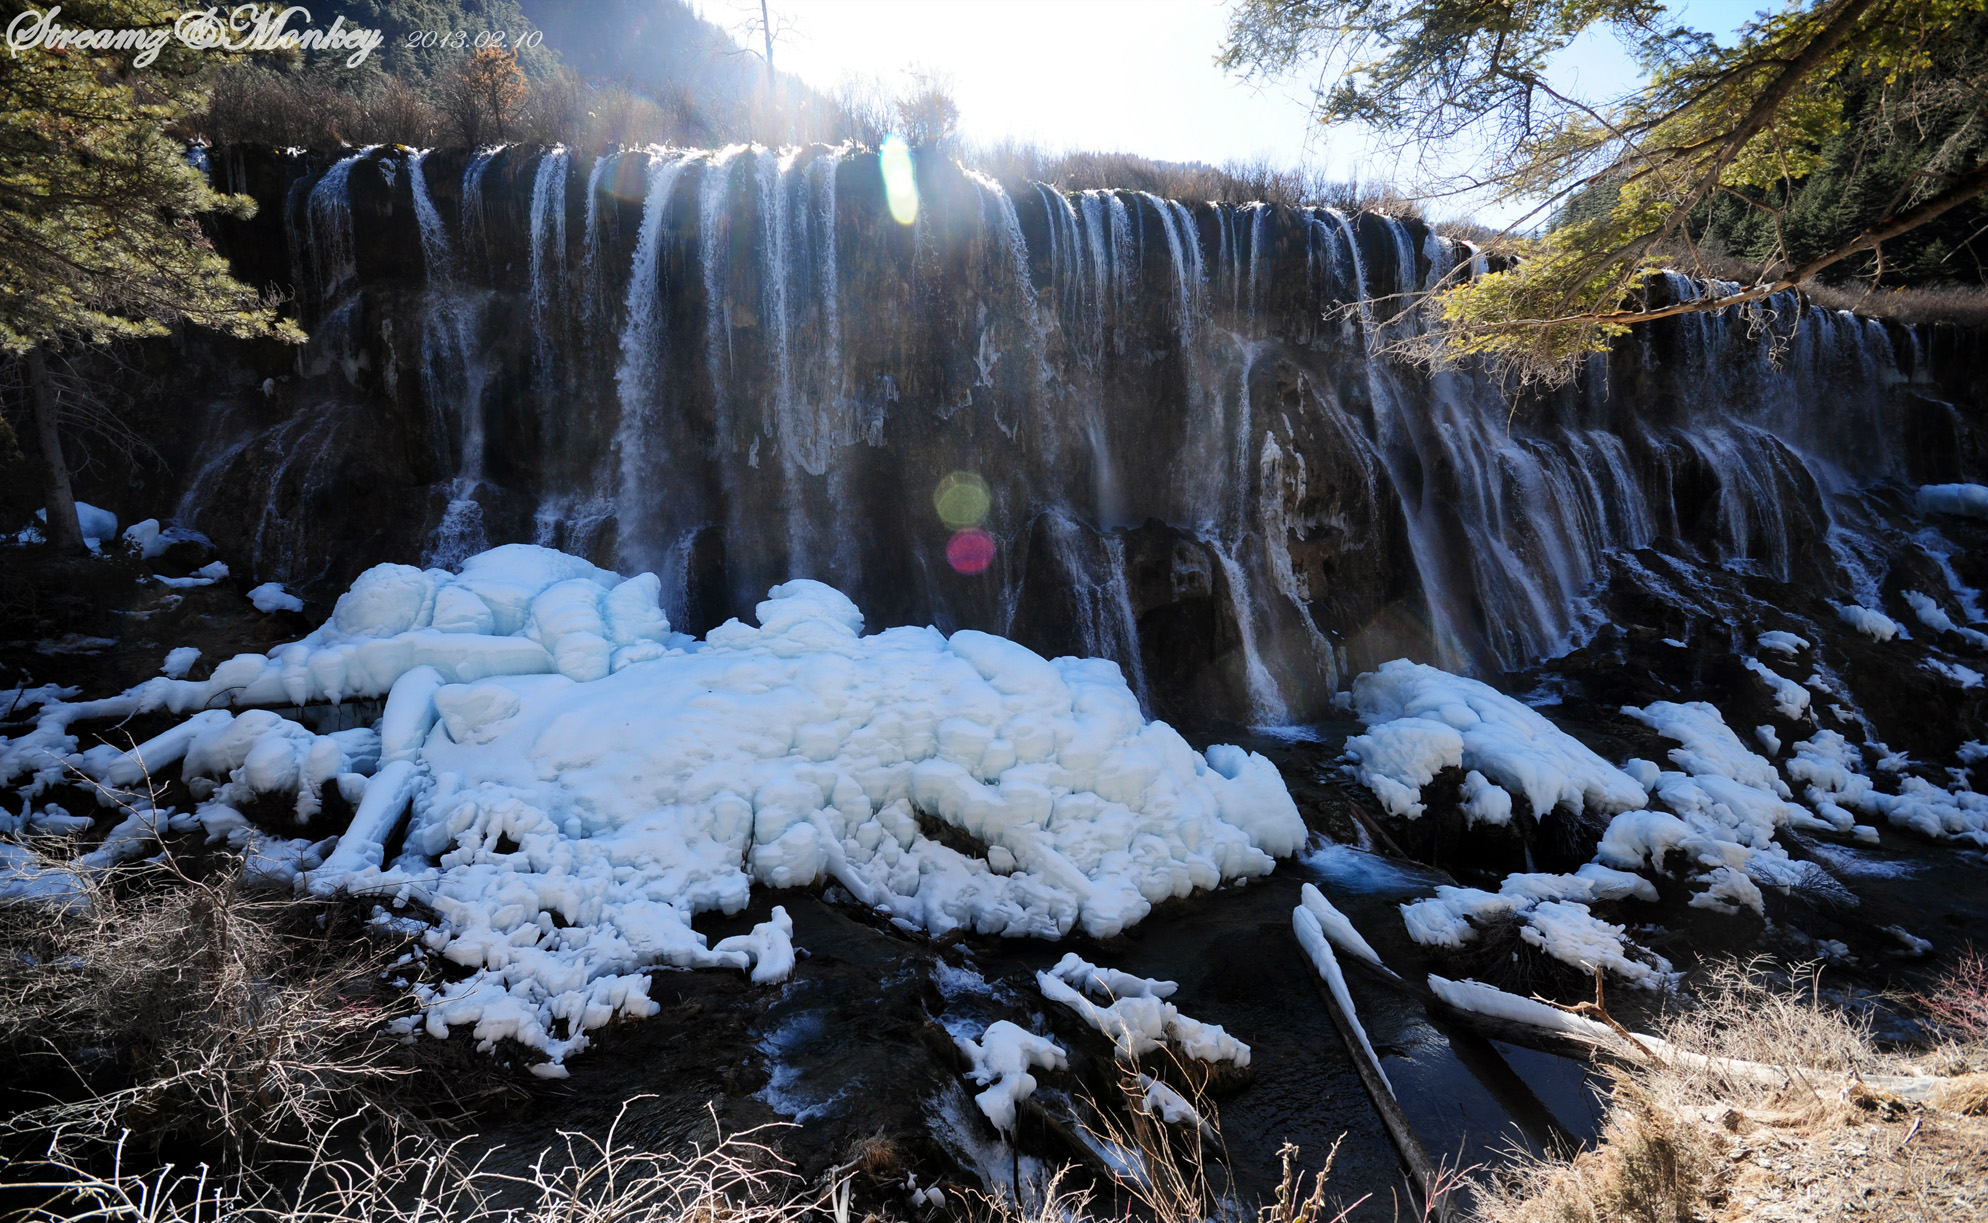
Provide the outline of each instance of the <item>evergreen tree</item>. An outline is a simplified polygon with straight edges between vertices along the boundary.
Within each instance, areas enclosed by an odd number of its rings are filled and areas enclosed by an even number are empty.
[[[212,211],[248,216],[252,201],[215,192],[170,129],[201,108],[200,73],[212,66],[211,52],[195,52],[170,39],[155,62],[142,69],[131,65],[136,52],[34,48],[0,57],[0,350],[24,362],[45,474],[48,539],[58,549],[81,550],[81,537],[61,444],[60,404],[46,370],[46,353],[62,347],[165,334],[172,325],[187,323],[241,336],[272,335],[294,341],[303,336],[253,289],[236,281],[199,226],[198,217]],[[83,0],[61,6],[61,23],[72,28],[169,30],[179,9],[157,0]],[[0,27],[22,10],[19,3],[0,3]]]
[[[1319,121],[1360,123],[1423,153],[1473,153],[1463,185],[1490,186],[1501,199],[1534,203],[1539,218],[1579,198],[1544,235],[1501,242],[1504,269],[1451,287],[1442,296],[1429,359],[1474,353],[1519,382],[1559,382],[1637,321],[1758,301],[1941,218],[1988,191],[1988,165],[1970,140],[1938,142],[1902,174],[1904,189],[1832,222],[1837,244],[1818,250],[1791,244],[1779,209],[1793,185],[1825,166],[1824,148],[1857,121],[1869,125],[1906,104],[1958,107],[1978,124],[1983,99],[1979,70],[1956,91],[1939,88],[1939,57],[1988,7],[1988,0],[1800,0],[1746,22],[1731,45],[1674,23],[1661,0],[1238,0],[1220,62],[1247,75],[1319,67]],[[1685,302],[1656,300],[1641,293],[1651,276],[1673,262],[1702,273],[1695,246],[1713,204],[1759,213],[1774,235],[1758,278],[1737,292]],[[1613,99],[1587,99],[1564,92],[1549,77],[1553,61],[1583,33],[1610,28],[1637,49],[1643,77]],[[1852,105],[1858,88],[1881,90],[1892,108]]]

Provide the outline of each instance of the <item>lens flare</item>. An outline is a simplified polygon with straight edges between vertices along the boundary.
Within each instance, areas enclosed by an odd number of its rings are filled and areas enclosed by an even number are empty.
[[[884,140],[880,153],[880,164],[889,210],[894,220],[903,225],[912,225],[917,217],[919,201],[910,148],[900,136],[892,135]]]
[[[948,562],[957,572],[970,575],[981,573],[988,568],[994,558],[995,544],[992,536],[978,527],[956,531],[947,545],[946,554]]]
[[[985,480],[972,472],[954,471],[940,480],[934,494],[934,504],[940,518],[949,529],[957,530],[980,526],[986,518],[991,505],[991,493]]]

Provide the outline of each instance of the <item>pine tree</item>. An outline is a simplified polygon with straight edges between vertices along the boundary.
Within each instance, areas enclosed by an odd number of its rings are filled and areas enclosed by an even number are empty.
[[[212,57],[169,40],[156,61],[141,69],[130,63],[136,53],[34,48],[0,57],[0,351],[24,362],[45,471],[48,539],[59,550],[81,550],[81,537],[60,439],[60,405],[45,370],[47,352],[69,346],[161,335],[182,322],[240,336],[273,336],[295,342],[303,336],[253,289],[237,281],[198,225],[206,213],[250,214],[252,201],[215,192],[172,133],[173,126],[201,109],[200,73],[214,66]],[[179,9],[157,0],[83,0],[61,6],[62,23],[73,28],[169,30]],[[9,20],[18,5],[0,5]]]
[[[1320,72],[1315,112],[1322,123],[1359,123],[1423,157],[1460,154],[1470,167],[1450,188],[1489,188],[1502,200],[1537,204],[1533,219],[1560,214],[1544,234],[1501,242],[1505,268],[1450,287],[1439,299],[1435,344],[1414,355],[1474,354],[1520,382],[1558,382],[1636,322],[1761,300],[1935,220],[1988,191],[1988,166],[1964,137],[1980,119],[1982,90],[1979,76],[1954,90],[1935,68],[1940,50],[1972,25],[1988,0],[1800,0],[1747,21],[1728,44],[1678,24],[1660,0],[1238,0],[1220,63],[1243,74],[1275,74],[1301,67]],[[1790,245],[1777,211],[1790,186],[1823,166],[1823,149],[1858,116],[1848,102],[1857,89],[1881,89],[1895,102],[1957,110],[1956,139],[1929,149],[1904,176],[1910,187],[1839,229],[1845,238],[1829,249],[1803,252]],[[1696,244],[1712,202],[1761,213],[1776,233],[1756,283],[1684,303],[1654,299],[1641,292],[1659,270],[1674,263],[1703,274]],[[1555,86],[1555,58],[1590,31],[1612,30],[1636,50],[1643,74],[1612,98],[1582,98]]]

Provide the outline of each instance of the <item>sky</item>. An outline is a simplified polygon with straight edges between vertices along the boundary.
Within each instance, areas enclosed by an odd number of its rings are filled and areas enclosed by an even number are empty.
[[[1309,79],[1246,85],[1213,65],[1227,25],[1223,0],[768,0],[776,27],[791,27],[775,47],[775,65],[826,91],[852,76],[877,76],[896,86],[910,69],[949,78],[967,141],[981,144],[1008,138],[1033,141],[1047,148],[1130,152],[1161,160],[1223,162],[1258,159],[1321,170],[1334,178],[1371,181],[1409,178],[1375,156],[1362,133],[1321,131],[1309,119]],[[1575,85],[1590,96],[1608,94],[1634,80],[1633,64],[1605,33],[1571,47],[1555,85]],[[1724,36],[1762,4],[1756,0],[1691,0],[1675,7],[1689,23]],[[706,0],[701,7],[711,20],[738,28],[754,0]],[[1489,215],[1476,204],[1476,219],[1499,224],[1513,216]]]

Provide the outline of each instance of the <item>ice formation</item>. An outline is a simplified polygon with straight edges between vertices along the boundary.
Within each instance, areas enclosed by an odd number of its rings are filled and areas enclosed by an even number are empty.
[[[1378,954],[1345,916],[1312,883],[1305,883],[1301,889],[1301,906],[1311,914],[1324,937],[1339,949],[1377,966],[1383,966]]]
[[[1934,512],[1988,518],[1988,486],[1964,483],[1922,486],[1916,493],[1917,508],[1923,513]]]
[[[1250,1046],[1228,1035],[1219,1025],[1203,1023],[1185,1015],[1164,999],[1176,991],[1176,983],[1115,974],[1118,990],[1103,988],[1109,972],[1081,960],[1070,966],[1071,955],[1056,967],[1065,975],[1038,971],[1036,980],[1045,998],[1071,1008],[1088,1024],[1112,1040],[1117,1056],[1128,1061],[1168,1046],[1182,1055],[1196,1060],[1249,1065]],[[1067,974],[1085,982],[1098,995],[1114,999],[1107,1005],[1099,1005],[1063,979]]]
[[[286,591],[282,584],[269,581],[251,589],[247,596],[258,611],[268,614],[279,612],[301,612],[305,609],[302,600]]]
[[[1221,745],[1199,754],[1165,723],[1148,723],[1114,663],[1041,656],[988,633],[898,627],[864,637],[859,610],[835,589],[805,579],[776,587],[757,609],[758,626],[728,621],[700,642],[670,630],[654,574],[624,579],[551,549],[511,544],[469,558],[458,573],[388,564],[361,573],[321,627],[297,642],[219,662],[205,680],[158,677],[114,699],[72,705],[50,696],[31,734],[0,745],[0,785],[26,774],[30,792],[76,768],[123,786],[178,763],[201,806],[187,818],[284,862],[314,894],[348,891],[433,911],[426,947],[471,973],[422,993],[420,1024],[435,1036],[467,1024],[484,1047],[506,1036],[562,1061],[614,1014],[650,1015],[646,970],[655,965],[752,967],[756,977],[776,980],[793,954],[780,920],[713,948],[689,924],[694,913],[743,909],[753,882],[784,889],[831,879],[865,903],[924,930],[1059,937],[1075,929],[1107,938],[1142,918],[1156,902],[1267,872],[1302,844],[1306,831],[1276,770],[1264,757]],[[77,750],[73,721],[161,710],[193,716],[132,751]],[[384,696],[376,727],[321,735],[258,706],[294,706]],[[341,834],[318,854],[257,839],[242,810],[275,799],[315,835]],[[314,827],[331,789],[355,812],[345,828]]]
[[[1529,707],[1479,681],[1453,675],[1433,667],[1397,659],[1357,678],[1353,702],[1368,730],[1345,744],[1357,778],[1371,789],[1390,813],[1410,818],[1423,814],[1419,791],[1444,768],[1472,769],[1508,795],[1502,809],[1509,818],[1509,795],[1524,795],[1536,817],[1562,806],[1575,813],[1590,809],[1605,814],[1643,805],[1647,796],[1643,787]],[[1480,818],[1493,822],[1500,808],[1481,785],[1473,798]]]
[[[1392,1088],[1361,1022],[1340,966],[1322,924],[1310,906],[1302,904],[1293,910],[1294,933],[1320,975],[1351,1029],[1365,1056],[1391,1092]]]
[[[1200,1128],[1207,1128],[1207,1124],[1201,1115],[1186,1098],[1168,1084],[1150,1075],[1141,1074],[1136,1078],[1143,1093],[1140,1100],[1140,1111],[1148,1115],[1157,1116],[1166,1124],[1191,1124]]]
[[[1804,638],[1792,633],[1780,630],[1762,632],[1756,639],[1757,648],[1793,656],[1810,648],[1810,643]]]
[[[998,1130],[1006,1134],[1014,1132],[1018,1104],[1032,1094],[1037,1084],[1031,1068],[1060,1069],[1066,1065],[1065,1051],[1048,1039],[1035,1035],[1005,1019],[989,1024],[979,1040],[961,1037],[955,1040],[971,1064],[970,1077],[987,1088],[975,1097],[976,1104]]]
[[[1956,624],[1934,599],[1918,591],[1906,591],[1903,596],[1921,623],[1936,631],[1954,634],[1969,644],[1978,648],[1988,648],[1988,634]]]
[[[1879,642],[1890,641],[1899,634],[1901,626],[1881,612],[1866,608],[1857,604],[1844,604],[1837,607],[1838,615],[1855,630]]]
[[[1600,1041],[1611,1040],[1612,1030],[1600,1022],[1566,1012],[1533,999],[1521,997],[1473,980],[1454,981],[1432,974],[1427,978],[1430,989],[1441,1001],[1461,1011],[1483,1015],[1537,1028]]]
[[[1590,902],[1631,898],[1654,900],[1657,894],[1646,879],[1590,863],[1573,876],[1533,873],[1509,875],[1496,894],[1473,888],[1440,885],[1433,896],[1399,906],[1410,937],[1423,945],[1458,948],[1476,939],[1479,924],[1505,917],[1517,918],[1520,938],[1562,962],[1587,971],[1600,965],[1641,988],[1661,988],[1671,967],[1662,957],[1643,951],[1650,964],[1631,957],[1623,927],[1592,916]]]
[[[1766,684],[1775,701],[1776,711],[1784,719],[1799,720],[1808,717],[1811,698],[1809,691],[1801,685],[1778,674],[1755,657],[1747,656],[1741,659],[1742,663]]]
[[[1066,954],[1048,972],[1073,988],[1092,995],[1112,999],[1126,997],[1167,998],[1177,991],[1178,983],[1140,977],[1115,969],[1098,967],[1072,952]]]

